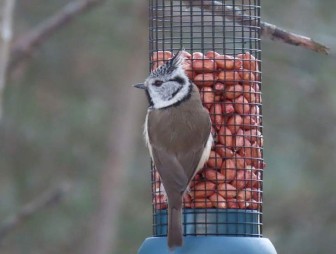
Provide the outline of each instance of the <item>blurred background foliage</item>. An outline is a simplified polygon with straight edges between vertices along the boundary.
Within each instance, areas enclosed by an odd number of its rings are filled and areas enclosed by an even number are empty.
[[[71,182],[72,188],[65,201],[58,206],[38,212],[8,236],[0,248],[0,253],[7,254],[85,253],[90,236],[100,198],[101,176],[109,156],[110,134],[118,130],[116,121],[135,94],[129,84],[143,80],[148,72],[147,53],[147,15],[135,8],[137,0],[116,0],[104,2],[55,34],[34,53],[32,57],[19,66],[10,74],[5,94],[4,113],[0,126],[0,221],[19,210],[22,206],[58,182],[65,180]],[[279,253],[313,254],[320,253],[333,253],[336,233],[336,190],[335,186],[336,144],[336,55],[324,56],[303,49],[269,41],[263,41],[263,103],[266,170],[264,176],[264,235],[270,238]],[[120,192],[122,209],[118,219],[117,240],[111,253],[122,254],[135,253],[144,239],[151,234],[151,207],[149,157],[142,138],[142,127],[146,109],[146,99],[138,92],[139,101],[136,114],[136,125],[128,126],[137,137],[130,150],[122,151],[128,157],[127,170]],[[332,50],[336,49],[336,28],[335,1],[302,0],[296,1],[285,0],[281,1],[263,1],[262,19],[296,32],[310,36],[327,44]],[[70,1],[17,0],[14,19],[14,34],[16,39]],[[148,1],[142,1],[145,10]]]

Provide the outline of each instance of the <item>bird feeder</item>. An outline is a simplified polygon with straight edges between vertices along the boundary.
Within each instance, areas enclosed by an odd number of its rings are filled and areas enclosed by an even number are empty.
[[[212,122],[212,131],[214,142],[209,159],[202,170],[197,173],[183,199],[183,220],[184,246],[176,249],[174,253],[202,254],[243,253],[253,254],[276,253],[272,243],[262,235],[263,179],[263,171],[265,167],[263,157],[261,69],[260,28],[260,0],[180,1],[149,0],[149,67],[150,71],[156,68],[172,57],[177,51],[184,49],[184,69],[189,78],[199,89],[204,107],[209,111]],[[139,249],[139,254],[171,254],[166,242],[168,217],[167,212],[167,200],[157,171],[152,164],[153,237],[147,238]]]

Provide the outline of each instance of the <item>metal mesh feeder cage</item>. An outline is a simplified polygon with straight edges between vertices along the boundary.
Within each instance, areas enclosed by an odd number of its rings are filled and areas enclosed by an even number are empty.
[[[202,170],[198,171],[183,199],[183,222],[184,242],[183,247],[176,249],[174,253],[188,253],[192,254],[205,253],[217,254],[228,253],[247,253],[252,254],[277,253],[269,240],[262,237],[262,190],[264,162],[263,155],[261,80],[260,17],[260,0],[184,1],[149,0],[149,54],[150,70],[153,70],[167,61],[182,48],[185,59],[183,67],[188,77],[199,89],[203,105],[209,112],[211,118],[214,141],[209,159]],[[171,253],[166,242],[168,217],[167,212],[167,200],[160,180],[160,176],[152,163],[153,236],[145,240],[138,253],[143,254],[158,253],[162,254]]]

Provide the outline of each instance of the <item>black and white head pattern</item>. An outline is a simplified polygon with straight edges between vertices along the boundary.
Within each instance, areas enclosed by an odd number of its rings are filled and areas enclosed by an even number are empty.
[[[145,84],[148,96],[153,108],[159,109],[164,108],[171,106],[180,102],[189,96],[191,91],[191,84],[182,67],[184,58],[181,50],[172,58],[163,65],[159,67],[151,73],[144,83]]]

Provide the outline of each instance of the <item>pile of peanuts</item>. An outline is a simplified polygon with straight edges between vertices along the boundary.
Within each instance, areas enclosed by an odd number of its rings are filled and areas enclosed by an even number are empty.
[[[197,173],[192,181],[189,189],[184,196],[183,201],[184,208],[205,208],[260,209],[261,203],[261,176],[262,170],[265,166],[262,157],[263,137],[261,131],[261,120],[260,109],[261,103],[259,63],[254,56],[248,52],[234,56],[220,54],[211,50],[205,54],[198,52],[191,54],[183,50],[185,60],[183,64],[185,72],[189,78],[199,89],[203,105],[209,112],[212,122],[212,132],[215,141],[211,151],[210,157],[204,168]],[[154,168],[153,173],[153,203],[156,210],[167,209],[167,200],[158,173]],[[153,70],[174,56],[170,51],[159,51],[152,54]]]

